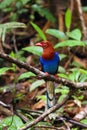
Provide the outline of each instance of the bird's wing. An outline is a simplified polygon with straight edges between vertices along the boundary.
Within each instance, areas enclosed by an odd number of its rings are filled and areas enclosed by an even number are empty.
[[[43,60],[41,56],[40,58],[41,70],[42,71],[44,72],[43,65]]]

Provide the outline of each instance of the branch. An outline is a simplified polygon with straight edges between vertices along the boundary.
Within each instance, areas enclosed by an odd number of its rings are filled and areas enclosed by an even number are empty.
[[[32,66],[25,63],[17,60],[18,59],[12,58],[8,55],[2,52],[0,52],[0,58],[2,58],[10,62],[15,64],[21,68],[23,68],[34,73],[38,75],[39,74],[40,75],[44,75],[44,73],[33,67]]]
[[[81,23],[83,35],[83,39],[86,40],[87,38],[87,30],[85,22],[83,15],[81,3],[81,0],[75,0],[77,5],[77,9],[78,13]]]
[[[45,111],[47,112],[45,112],[40,116],[37,118],[35,118],[37,119],[31,122],[32,123],[27,123],[24,127],[19,129],[20,130],[26,130],[26,129],[31,127],[35,125],[43,119],[48,115],[58,109],[63,105],[65,104],[68,99],[69,97],[70,99],[71,92],[71,90],[68,95],[62,100],[63,101],[59,103],[47,110]]]
[[[63,120],[71,123],[70,126],[71,128],[72,124],[73,124],[80,127],[81,128],[87,128],[87,125],[79,122],[74,119],[68,118],[70,117],[62,116],[57,116],[56,121]]]
[[[71,89],[74,88],[78,88],[76,89],[80,88],[84,89],[82,88],[87,88],[87,82],[81,82],[83,83],[77,82],[73,82],[63,78],[58,78],[60,77],[56,78],[54,78],[56,77],[52,75],[46,76],[46,74],[45,73],[36,68],[21,61],[16,60],[18,59],[12,58],[6,54],[2,52],[0,52],[0,58],[2,58],[12,63],[14,63],[21,68],[23,68],[34,73],[34,74],[39,75],[39,78],[42,79],[46,80],[55,81],[57,83],[59,83],[67,86],[71,88]]]

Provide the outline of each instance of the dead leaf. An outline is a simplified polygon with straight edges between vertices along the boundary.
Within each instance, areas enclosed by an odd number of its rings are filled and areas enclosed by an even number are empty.
[[[32,104],[32,108],[33,110],[40,109],[45,106],[45,101],[41,100],[40,101],[33,105]]]
[[[86,107],[81,108],[79,112],[80,113],[77,113],[74,117],[74,118],[76,121],[80,121],[81,120],[87,116],[87,105],[84,106]]]

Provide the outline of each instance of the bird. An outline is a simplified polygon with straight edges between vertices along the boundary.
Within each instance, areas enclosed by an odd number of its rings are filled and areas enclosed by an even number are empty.
[[[37,43],[36,42],[35,46],[39,46],[43,48],[43,51],[41,56],[40,57],[40,62],[42,71],[48,75],[50,74],[52,75],[56,75],[57,73],[58,68],[60,60],[58,52],[56,52],[51,42],[49,41],[42,41]],[[56,102],[55,99],[55,83],[52,81],[46,81],[46,96],[47,98],[46,109],[48,109],[54,106]]]

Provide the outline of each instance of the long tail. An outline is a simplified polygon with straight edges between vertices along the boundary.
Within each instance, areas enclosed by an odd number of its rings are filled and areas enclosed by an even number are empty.
[[[46,94],[47,98],[47,109],[48,109],[54,106],[55,104],[55,87],[54,82],[50,81],[47,81],[47,90]]]

